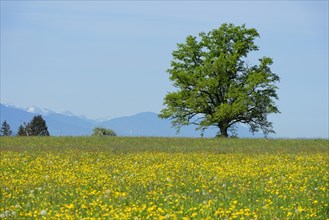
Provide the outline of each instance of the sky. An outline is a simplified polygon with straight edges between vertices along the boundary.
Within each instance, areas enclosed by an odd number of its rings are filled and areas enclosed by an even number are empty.
[[[329,138],[328,92],[328,1],[7,1],[1,0],[1,103],[15,104],[22,107],[37,106],[59,112],[67,111],[93,119],[133,115],[137,113],[148,111],[159,113],[163,107],[163,99],[168,92],[175,90],[166,71],[170,66],[171,54],[177,47],[177,43],[183,43],[188,35],[196,36],[201,32],[208,32],[224,23],[231,23],[257,29],[260,35],[256,42],[260,49],[246,58],[252,64],[258,64],[258,59],[264,56],[273,58],[272,71],[278,74],[281,78],[278,91],[279,98],[276,102],[281,114],[269,115],[269,120],[273,122],[276,137],[303,138]]]

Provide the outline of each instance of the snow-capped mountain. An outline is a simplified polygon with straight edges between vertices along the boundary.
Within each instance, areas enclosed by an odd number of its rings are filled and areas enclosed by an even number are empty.
[[[6,107],[8,107],[14,109],[18,109],[25,110],[25,109],[21,107],[14,104],[8,103],[3,103],[5,104],[0,104]]]
[[[34,106],[32,106],[26,109],[26,111],[30,113],[34,113],[39,114],[43,116],[44,116],[54,113],[54,112],[48,109],[41,108]]]
[[[75,116],[72,112],[68,111],[63,111],[65,112],[60,113],[67,116],[73,116],[71,117]]]
[[[108,116],[110,117],[101,117],[94,120],[98,122],[101,123],[107,121],[108,121],[114,118],[115,117]]]
[[[2,122],[6,120],[14,134],[17,132],[19,126],[25,123],[29,123],[35,115],[42,115],[45,120],[48,127],[48,130],[52,136],[73,136],[90,135],[95,124],[93,121],[84,119],[75,115],[66,113],[67,114],[57,113],[52,111],[48,109],[45,109],[34,106],[26,109],[19,107],[11,105],[5,104],[0,104],[0,121]]]
[[[179,134],[177,134],[175,129],[172,128],[170,120],[159,118],[156,113],[150,112],[144,112],[131,116],[121,117],[103,121],[94,120],[88,119],[83,116],[77,116],[70,112],[56,113],[48,109],[44,109],[36,107],[33,107],[25,109],[14,105],[0,104],[0,121],[2,122],[6,120],[14,134],[17,132],[18,128],[21,124],[30,122],[33,117],[38,114],[41,114],[45,120],[48,127],[48,130],[52,136],[82,136],[91,135],[92,131],[95,126],[113,129],[119,136],[154,136],[177,137],[200,137],[200,131],[196,131],[194,126],[186,126],[182,128]],[[239,137],[263,137],[259,133],[254,136],[250,133],[246,127],[242,126],[238,126],[238,130],[237,132]],[[210,129],[205,130],[204,137],[213,137],[216,135],[217,129]]]

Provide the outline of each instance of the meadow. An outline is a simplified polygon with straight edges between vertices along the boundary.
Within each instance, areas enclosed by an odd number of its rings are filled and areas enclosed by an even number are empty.
[[[220,139],[192,138],[104,137],[0,137],[0,218],[7,219],[156,219],[329,219],[329,140]]]

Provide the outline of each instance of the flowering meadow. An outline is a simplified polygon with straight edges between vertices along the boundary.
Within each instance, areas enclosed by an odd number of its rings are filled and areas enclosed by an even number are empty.
[[[0,219],[24,219],[28,218],[41,219],[329,219],[329,140],[306,140],[226,139],[148,138],[129,138],[121,137],[101,138],[81,137],[77,138],[53,137],[1,137],[0,154]]]

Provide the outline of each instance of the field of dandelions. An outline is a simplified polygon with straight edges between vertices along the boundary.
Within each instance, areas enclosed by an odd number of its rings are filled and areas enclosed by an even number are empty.
[[[173,138],[138,138],[116,137],[107,138],[77,137],[0,137],[0,219],[24,219],[28,218],[41,219],[329,219],[329,140],[283,140],[253,139],[201,139]]]

